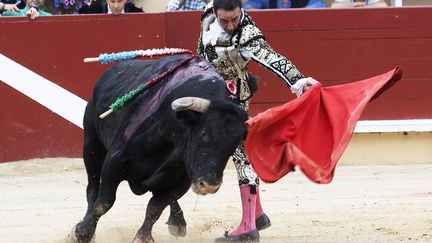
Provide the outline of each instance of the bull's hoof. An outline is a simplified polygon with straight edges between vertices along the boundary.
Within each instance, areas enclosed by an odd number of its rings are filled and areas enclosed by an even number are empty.
[[[216,238],[215,241],[216,242],[259,242],[259,238],[260,238],[258,231],[258,230],[255,229],[246,233],[234,236],[230,236],[228,233],[228,231],[226,231],[223,237]]]
[[[69,234],[67,240],[68,243],[75,243],[79,242],[77,237],[76,236],[75,232],[76,230],[76,226],[74,226],[72,230]]]
[[[259,231],[263,230],[271,226],[271,223],[269,217],[264,213],[259,217],[257,218],[255,222],[256,222],[256,229]]]
[[[183,213],[180,209],[180,211],[174,214],[175,215],[171,215],[166,223],[167,225],[168,223],[168,229],[170,234],[176,237],[180,236],[181,237],[187,236],[186,235],[187,233],[186,222],[183,215]]]
[[[71,232],[68,236],[67,241],[69,243],[94,243],[95,241],[95,234],[93,234],[92,238],[89,240],[84,237],[81,237],[85,239],[80,239],[77,236],[76,230],[77,226],[78,225],[74,226]]]
[[[153,238],[150,236],[151,237],[147,237],[139,236],[138,235],[136,236],[135,237],[133,241],[133,243],[153,243],[155,242]]]
[[[176,237],[180,236],[181,237],[185,237],[187,233],[187,228],[184,226],[180,226],[176,225],[168,224],[168,229],[170,234]]]

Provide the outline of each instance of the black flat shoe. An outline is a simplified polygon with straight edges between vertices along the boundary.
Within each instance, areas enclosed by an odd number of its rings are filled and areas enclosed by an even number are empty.
[[[264,212],[260,217],[256,219],[256,228],[258,231],[263,230],[271,226],[271,223],[269,218]]]
[[[259,238],[260,238],[258,231],[258,230],[255,229],[246,233],[234,236],[229,236],[228,231],[225,231],[225,233],[223,237],[216,238],[215,241],[216,242],[259,242]]]

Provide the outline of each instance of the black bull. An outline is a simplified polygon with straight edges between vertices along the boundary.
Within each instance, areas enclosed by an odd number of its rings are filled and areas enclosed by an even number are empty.
[[[153,195],[148,203],[144,223],[135,236],[135,242],[153,242],[151,231],[153,225],[167,206],[171,204],[171,211],[168,223],[177,234],[184,235],[186,223],[177,200],[187,192],[191,185],[194,191],[199,194],[215,193],[222,182],[223,171],[229,158],[242,138],[246,135],[247,130],[244,124],[247,118],[247,113],[240,109],[237,102],[227,88],[224,80],[210,64],[201,58],[196,58],[139,95],[121,110],[101,120],[98,116],[108,109],[109,105],[119,97],[143,83],[168,70],[191,55],[176,55],[157,60],[135,60],[122,62],[105,71],[97,82],[92,96],[88,102],[84,118],[84,139],[83,158],[88,176],[87,197],[88,207],[84,219],[75,226],[70,236],[73,241],[86,242],[92,240],[99,218],[109,210],[114,203],[117,188],[121,181],[127,180],[132,191],[139,196],[150,190]]]

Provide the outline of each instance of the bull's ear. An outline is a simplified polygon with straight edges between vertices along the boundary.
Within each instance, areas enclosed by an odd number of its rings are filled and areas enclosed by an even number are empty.
[[[176,112],[176,117],[182,122],[187,125],[193,125],[197,123],[200,118],[202,114],[201,113],[190,110],[186,110],[182,111]]]
[[[223,119],[225,124],[230,124],[229,126],[225,126],[224,128],[224,132],[228,134],[235,134],[239,133],[243,139],[246,137],[247,131],[247,127],[245,123],[248,118],[248,114],[237,105],[233,104],[223,104],[225,105],[219,107],[221,107],[221,114],[220,119]]]

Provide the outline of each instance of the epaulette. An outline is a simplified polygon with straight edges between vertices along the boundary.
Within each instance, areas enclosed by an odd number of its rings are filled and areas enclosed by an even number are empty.
[[[245,16],[243,20],[239,25],[239,31],[238,36],[239,36],[238,40],[237,45],[242,47],[247,45],[252,41],[259,39],[265,39],[261,31],[255,24],[251,18],[245,13]]]

